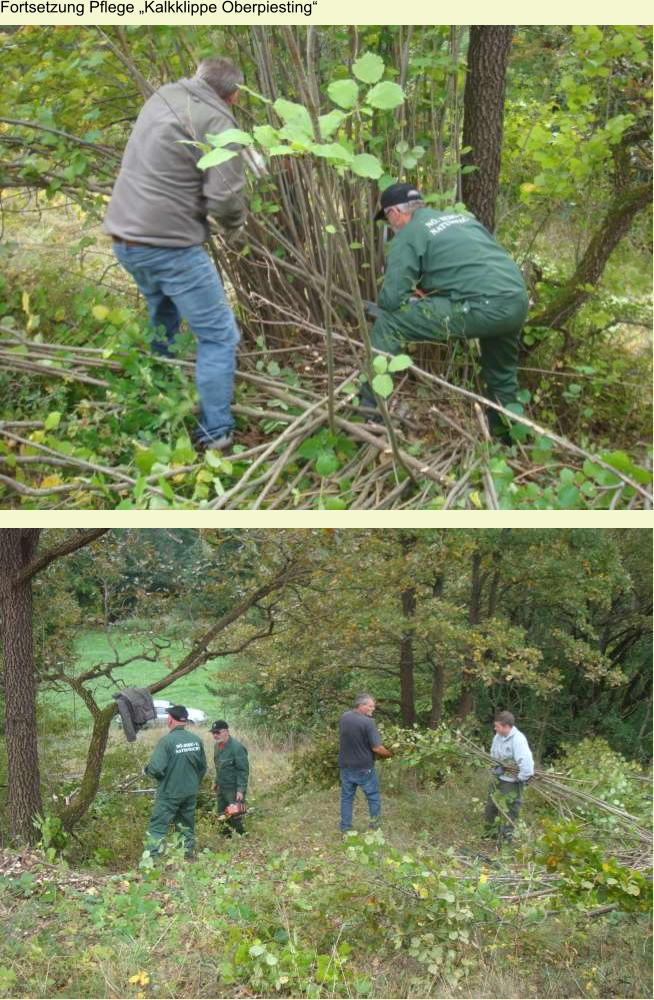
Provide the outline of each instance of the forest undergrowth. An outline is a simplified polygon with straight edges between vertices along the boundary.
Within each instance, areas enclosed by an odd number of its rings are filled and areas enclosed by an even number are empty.
[[[488,779],[483,769],[467,764],[434,769],[434,748],[389,732],[398,757],[381,769],[383,831],[368,833],[365,804],[356,801],[355,832],[343,840],[338,831],[338,788],[326,780],[311,746],[298,749],[254,730],[237,729],[250,749],[252,768],[246,836],[224,839],[207,781],[198,801],[197,861],[187,863],[173,836],[162,864],[139,868],[142,840],[152,802],[146,779],[134,781],[162,730],[144,732],[136,745],[126,745],[116,726],[110,740],[99,797],[75,836],[67,836],[51,813],[41,824],[41,845],[33,851],[2,850],[3,920],[12,932],[4,935],[0,956],[0,992],[2,996],[99,997],[259,997],[263,996],[370,997],[646,997],[651,995],[651,872],[628,850],[629,834],[601,821],[601,814],[566,819],[529,788],[514,845],[499,850],[482,836],[482,814]],[[614,755],[594,783],[597,794],[639,797],[637,770]],[[79,763],[78,737],[69,731],[45,736],[47,746],[56,741],[61,763],[55,795],[71,789]],[[558,762],[579,780],[588,780],[587,750]]]

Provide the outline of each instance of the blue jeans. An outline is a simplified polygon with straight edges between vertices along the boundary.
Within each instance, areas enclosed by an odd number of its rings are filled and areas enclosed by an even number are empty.
[[[182,318],[187,320],[197,340],[196,384],[201,406],[200,432],[197,441],[207,441],[229,432],[235,424],[230,410],[232,398],[236,348],[240,335],[233,313],[227,301],[220,277],[203,247],[199,245],[183,248],[132,246],[114,243],[114,253],[118,261],[132,277],[146,300],[151,324],[159,337],[151,343],[155,353],[168,357]]]
[[[376,771],[373,767],[368,769],[340,768],[341,782],[341,820],[340,827],[343,832],[352,829],[352,820],[353,802],[357,787],[361,787],[367,799],[371,827],[377,826],[381,811],[380,792]]]

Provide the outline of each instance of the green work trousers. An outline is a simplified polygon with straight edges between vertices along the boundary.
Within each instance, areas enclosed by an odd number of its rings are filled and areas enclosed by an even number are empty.
[[[495,833],[499,843],[512,841],[514,826],[519,814],[524,786],[523,782],[510,782],[496,778],[490,787],[485,812],[485,826],[488,833]]]
[[[528,298],[524,292],[514,294],[460,301],[434,296],[423,298],[412,298],[407,305],[393,313],[381,309],[370,332],[373,349],[399,354],[407,341],[447,342],[451,340],[478,338],[480,343],[482,375],[489,398],[504,405],[515,402],[517,393],[518,335],[528,313]],[[502,427],[503,421],[496,411],[490,411],[489,418],[492,430]]]
[[[220,787],[217,793],[217,806],[219,814],[223,813],[229,804],[236,802],[236,797],[237,789]],[[241,835],[244,834],[243,822],[241,814],[230,818],[226,821],[222,819],[221,824],[221,833],[226,836],[231,836],[233,830]]]
[[[145,847],[153,857],[158,854],[171,822],[182,836],[186,856],[190,856],[194,853],[195,841],[195,824],[196,794],[180,798],[159,797],[155,800],[154,809],[148,827]]]

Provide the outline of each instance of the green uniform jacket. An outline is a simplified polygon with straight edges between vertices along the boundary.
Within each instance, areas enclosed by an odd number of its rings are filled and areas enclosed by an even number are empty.
[[[230,736],[222,749],[216,742],[214,752],[214,760],[216,768],[216,783],[221,791],[234,789],[242,792],[245,796],[249,774],[249,766],[247,749],[239,742]]]
[[[416,210],[410,222],[400,229],[391,241],[383,286],[378,299],[379,307],[390,312],[396,311],[406,304],[417,284],[429,295],[436,295],[454,300],[467,300],[476,298],[521,293],[525,294],[525,283],[519,268],[508,254],[475,218],[452,212],[438,212],[426,208]]]
[[[156,779],[159,783],[157,798],[181,799],[196,794],[199,785],[207,770],[207,762],[204,747],[200,739],[182,727],[175,727],[164,736],[157,745],[149,762],[144,770],[147,775]]]

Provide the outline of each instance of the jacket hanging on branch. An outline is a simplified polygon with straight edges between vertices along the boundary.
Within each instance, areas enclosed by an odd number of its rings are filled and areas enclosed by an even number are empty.
[[[152,696],[148,689],[129,687],[113,694],[113,698],[117,700],[117,706],[122,722],[125,735],[128,742],[135,742],[137,731],[142,728],[150,721],[156,719],[156,712]]]

